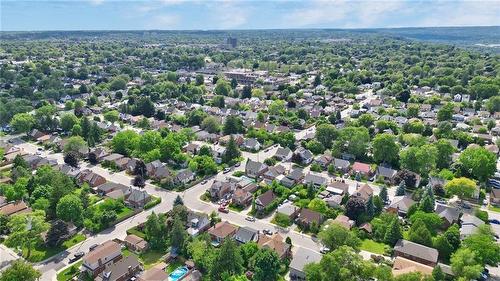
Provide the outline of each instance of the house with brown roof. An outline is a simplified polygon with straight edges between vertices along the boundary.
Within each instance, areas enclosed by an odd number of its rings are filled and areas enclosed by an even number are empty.
[[[387,207],[387,211],[390,212],[397,214],[401,216],[406,216],[407,213],[410,207],[416,203],[416,202],[409,197],[407,196],[395,196],[392,201],[390,205]]]
[[[498,189],[492,188],[492,189],[490,193],[490,204],[496,206],[500,206],[500,189]]]
[[[136,256],[131,255],[125,257],[110,265],[105,268],[99,275],[94,278],[95,281],[126,281],[133,277],[142,270],[142,267]]]
[[[234,190],[235,184],[225,181],[221,181],[215,180],[212,184],[209,190],[210,195],[212,200],[216,200],[221,198],[233,190]]]
[[[345,228],[350,230],[355,224],[355,222],[348,217],[344,215],[338,215],[333,221],[333,223],[336,223],[344,227]]]
[[[244,189],[240,188],[239,188],[234,191],[232,199],[233,204],[238,205],[236,206],[246,207],[250,205],[252,201],[253,197],[253,195],[249,192]]]
[[[394,247],[394,257],[401,257],[426,265],[434,267],[437,263],[439,253],[436,249],[432,248],[416,243],[402,239],[399,239]]]
[[[138,254],[145,252],[148,249],[149,245],[147,241],[140,237],[132,234],[130,234],[125,237],[124,242],[124,243],[128,249]]]
[[[138,278],[139,281],[168,281],[169,277],[165,270],[156,266],[144,271]]]
[[[236,232],[238,228],[235,226],[226,221],[217,223],[214,227],[213,227],[208,230],[209,235],[211,236],[212,242],[215,245],[219,245],[228,237],[232,237]]]
[[[107,268],[122,259],[121,248],[119,244],[113,241],[106,241],[106,242],[98,246],[92,251],[91,251],[84,256],[82,266],[84,270],[88,272],[91,276],[95,278]]]
[[[360,198],[364,200],[364,201],[368,201],[368,200],[373,194],[373,189],[367,184],[365,184],[361,186],[357,188],[357,189],[352,195],[352,196]]]
[[[372,170],[370,165],[365,163],[358,162],[354,162],[353,167],[352,165],[351,172],[354,174],[359,174],[364,177],[370,177],[372,174]]]
[[[321,213],[305,208],[302,208],[296,220],[297,224],[303,227],[309,227],[313,224],[315,224],[319,227],[323,221],[323,217]]]
[[[277,197],[272,190],[269,190],[264,193],[258,196],[255,200],[255,207],[258,212],[262,211],[272,203]]]
[[[97,174],[92,171],[87,169],[88,170],[81,171],[77,178],[77,179],[80,184],[87,183],[93,188],[103,184],[106,183],[106,179],[100,175]]]
[[[257,243],[260,248],[266,248],[275,251],[280,258],[281,259],[283,259],[290,256],[291,254],[291,245],[286,243],[285,244],[283,237],[278,233],[274,234],[270,236],[266,235],[260,235],[258,240]]]
[[[24,201],[16,201],[18,202],[9,203],[0,207],[0,214],[7,216],[31,212],[31,208],[28,207]]]

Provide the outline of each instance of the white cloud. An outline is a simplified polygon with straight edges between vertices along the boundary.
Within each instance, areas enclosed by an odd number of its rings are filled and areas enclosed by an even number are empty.
[[[164,30],[175,29],[180,21],[180,20],[179,16],[175,15],[167,14],[163,14],[161,15],[153,16],[149,22],[147,24],[147,28],[152,29],[159,29]]]
[[[222,1],[205,2],[204,3],[210,14],[212,19],[212,21],[210,25],[214,28],[227,29],[232,29],[236,28],[241,27],[247,23],[250,17],[250,14],[253,9],[249,6],[250,2],[242,1],[237,1],[226,0]]]
[[[89,0],[92,5],[96,6],[100,5],[104,3],[104,0]]]

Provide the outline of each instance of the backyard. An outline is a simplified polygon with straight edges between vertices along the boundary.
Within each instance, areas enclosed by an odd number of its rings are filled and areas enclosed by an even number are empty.
[[[388,246],[382,243],[376,242],[370,239],[364,239],[361,244],[360,249],[363,250],[377,254],[383,255],[384,253],[385,255],[386,250],[385,250]]]
[[[48,248],[45,244],[38,244],[33,250],[32,248],[30,256],[28,259],[29,261],[34,262],[39,262],[51,257],[85,240],[87,238],[82,234],[76,234],[76,235],[62,243],[60,246]],[[26,247],[23,251],[23,256],[27,255],[27,250]]]

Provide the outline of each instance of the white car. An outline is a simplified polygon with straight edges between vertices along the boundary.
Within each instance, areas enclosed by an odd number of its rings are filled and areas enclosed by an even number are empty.
[[[255,222],[255,218],[250,216],[248,216],[245,218],[247,221],[254,222]]]
[[[328,247],[323,246],[320,248],[320,252],[321,254],[325,254],[331,251],[330,250]]]

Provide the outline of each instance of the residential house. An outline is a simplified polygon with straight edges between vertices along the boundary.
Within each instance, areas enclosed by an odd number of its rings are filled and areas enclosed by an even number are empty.
[[[101,160],[109,155],[109,152],[103,148],[101,146],[90,151],[89,154],[91,154],[91,153],[95,155],[98,162],[103,161]]]
[[[303,169],[301,168],[293,168],[288,174],[288,175],[281,180],[280,179],[280,183],[287,187],[291,187],[296,184],[300,182],[301,182],[304,177]]]
[[[478,231],[478,227],[484,224],[484,221],[475,216],[466,213],[465,212],[460,219],[461,223],[460,233],[460,237],[462,240]]]
[[[282,205],[277,208],[277,213],[287,216],[290,220],[291,221],[295,220],[295,219],[298,215],[300,211],[300,208],[296,206],[289,202]]]
[[[353,174],[358,174],[364,177],[370,177],[372,173],[372,170],[369,164],[358,162],[354,162],[353,166],[352,166],[351,170]]]
[[[306,274],[304,269],[307,264],[313,263],[317,263],[321,261],[322,255],[319,253],[306,248],[299,248],[296,253],[293,257],[290,263],[289,268],[290,272],[289,273],[290,280],[305,281],[306,279]]]
[[[238,243],[243,244],[250,242],[257,242],[259,237],[259,231],[256,230],[252,228],[248,227],[244,226],[246,227],[240,227],[236,232],[233,237]]]
[[[92,277],[96,277],[108,267],[117,262],[122,258],[121,248],[119,244],[113,241],[108,241],[98,246],[92,251],[91,251],[84,256],[82,266]]]
[[[238,206],[242,207],[246,207],[250,205],[252,201],[253,197],[253,195],[249,192],[244,189],[240,188],[238,188],[234,191],[232,199],[232,203]]]
[[[201,213],[198,213],[190,211],[189,213],[188,211],[187,222],[187,231],[191,236],[195,236],[207,230],[210,226],[210,221],[209,217],[205,214]]]
[[[236,232],[238,228],[235,226],[226,221],[225,221],[217,223],[214,227],[213,227],[208,230],[209,235],[211,236],[212,242],[215,245],[219,245],[228,237],[233,237],[233,236]]]
[[[247,150],[253,151],[257,151],[260,150],[261,146],[261,145],[257,139],[253,138],[248,138],[250,139],[246,139],[241,146],[243,148]]]
[[[319,164],[322,168],[326,169],[331,162],[332,162],[333,158],[332,156],[324,154],[325,155],[320,155],[315,158],[314,161],[315,163]]]
[[[323,217],[321,213],[305,208],[302,208],[300,211],[296,221],[297,224],[305,228],[311,227],[313,224],[319,227],[323,221]]]
[[[355,221],[352,220],[348,217],[344,215],[338,215],[332,222],[340,225],[349,230],[355,225]]]
[[[277,166],[270,167],[262,176],[262,177],[267,184],[270,184],[280,176],[284,175],[285,171],[286,173],[286,169],[284,166],[280,165],[275,165]]]
[[[290,256],[291,254],[291,245],[286,243],[285,244],[283,237],[278,233],[274,234],[270,236],[266,235],[260,235],[258,240],[257,243],[260,248],[264,248],[269,249],[275,251],[280,259],[282,260]]]
[[[245,169],[245,173],[248,177],[253,178],[257,178],[261,176],[268,170],[268,166],[266,164],[248,159],[246,163]]]
[[[344,182],[340,181],[333,181],[327,185],[326,190],[328,192],[335,195],[343,195],[346,193],[348,193],[349,187],[349,185]]]
[[[377,179],[378,178],[384,179],[382,180],[389,183],[392,183],[394,178],[397,173],[397,171],[388,167],[378,166],[376,172]]]
[[[442,219],[443,223],[443,228],[447,228],[453,224],[454,223],[458,223],[461,212],[458,208],[445,205],[441,204],[436,204],[435,209],[435,213]]]
[[[186,184],[194,180],[195,179],[195,175],[190,169],[186,169],[181,171],[175,176],[174,181],[177,183],[182,184]]]
[[[133,234],[130,234],[125,237],[124,242],[124,243],[128,249],[138,254],[145,252],[148,249],[149,245],[147,241],[146,241],[142,238]]]
[[[357,188],[356,191],[351,195],[362,199],[366,202],[369,198],[370,197],[373,195],[373,189],[367,184],[363,184],[362,186]]]
[[[433,267],[399,256],[394,259],[394,261],[392,269],[393,276],[397,277],[401,275],[415,272],[419,272],[420,274],[429,276],[432,275]]]
[[[490,193],[490,204],[494,206],[500,206],[500,189],[492,188],[491,192]]]
[[[321,174],[317,173],[309,172],[305,177],[303,181],[304,185],[311,185],[317,188],[321,187],[322,186],[326,186],[328,182],[328,179],[326,178]]]
[[[222,198],[227,194],[231,192],[235,189],[235,184],[230,182],[224,182],[217,180],[215,180],[212,184],[209,190],[210,195],[212,200],[217,200]]]
[[[271,204],[277,197],[271,189],[260,195],[255,199],[255,206],[256,210],[260,212],[264,210],[267,207],[271,205]]]
[[[288,147],[284,148],[280,146],[277,150],[274,156],[274,157],[280,161],[289,161],[291,158],[293,153]]]
[[[105,268],[104,271],[94,278],[95,281],[126,281],[133,277],[142,270],[142,267],[136,256],[131,255],[125,257],[114,263]]]
[[[131,188],[122,184],[120,184],[112,182],[107,182],[103,184],[96,187],[95,189],[98,194],[102,196],[107,196],[111,198],[117,199],[121,197],[124,198],[131,192]]]
[[[165,165],[158,160],[154,161],[146,164],[146,169],[148,176],[152,178],[157,180],[161,180],[170,176],[171,174]]]
[[[409,197],[407,196],[395,196],[392,201],[390,205],[387,207],[387,211],[390,212],[397,214],[403,217],[405,217],[409,210],[411,206],[413,206],[416,202]]]
[[[13,202],[6,204],[5,204],[1,207],[0,208],[0,214],[7,216],[15,215],[18,214],[27,213],[31,212],[31,208],[28,207],[24,201],[16,201],[18,202]]]
[[[105,183],[106,183],[106,179],[100,175],[95,173],[89,169],[81,171],[77,178],[77,181],[81,184],[85,183],[89,184],[90,187],[94,188]]]
[[[151,202],[151,196],[144,190],[132,189],[130,193],[125,199],[125,204],[134,208],[143,208],[150,200]]]
[[[145,271],[138,277],[138,281],[168,281],[169,279],[169,275],[167,274],[165,269],[158,267],[155,266]]]
[[[337,158],[334,158],[333,160],[333,164],[335,168],[336,171],[343,173],[347,173],[349,170],[350,162],[346,160]]]
[[[299,147],[295,152],[294,154],[298,156],[302,165],[308,165],[312,163],[314,155],[313,155],[311,151],[302,147]]]
[[[430,266],[434,267],[437,263],[439,253],[436,249],[432,248],[416,243],[402,239],[399,239],[394,247],[394,257],[401,257],[424,264]]]

